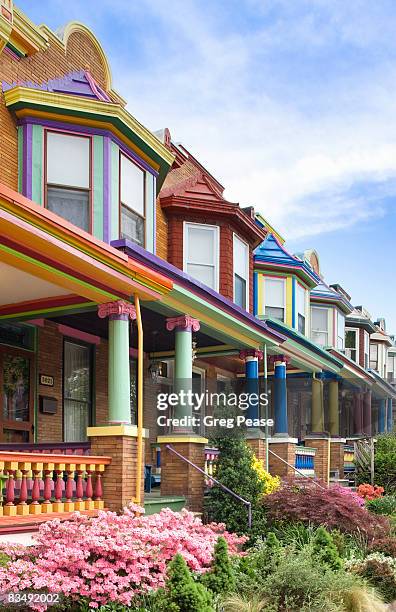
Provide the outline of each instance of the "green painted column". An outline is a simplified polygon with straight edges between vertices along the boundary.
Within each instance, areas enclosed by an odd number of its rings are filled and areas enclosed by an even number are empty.
[[[109,318],[108,363],[108,420],[109,424],[131,424],[130,403],[130,366],[129,343],[129,320],[137,318],[134,306],[127,302],[119,301],[99,305],[98,314],[100,318]]]
[[[166,326],[168,331],[175,331],[175,360],[174,383],[174,392],[179,394],[182,392],[187,393],[192,390],[192,333],[200,329],[200,324],[198,320],[187,315],[179,316],[166,319]],[[193,407],[191,401],[180,401],[174,408],[173,417],[176,419],[187,417],[187,422],[193,415]],[[192,433],[193,427],[187,424],[179,426],[174,430],[178,433]]]
[[[317,379],[313,377],[312,382],[312,433],[324,433],[324,417],[323,394],[323,384],[322,380]]]
[[[329,383],[329,425],[330,433],[332,437],[338,437],[340,434],[339,411],[339,397],[338,380],[331,380]]]

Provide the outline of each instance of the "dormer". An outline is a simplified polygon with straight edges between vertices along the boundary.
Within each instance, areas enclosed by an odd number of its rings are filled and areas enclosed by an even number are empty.
[[[183,270],[187,274],[233,301],[241,308],[253,312],[253,249],[264,239],[266,232],[255,223],[253,207],[241,208],[239,204],[226,200],[224,196],[224,187],[183,145],[173,143],[170,139],[170,149],[176,157],[159,195],[158,231],[163,240],[161,253],[169,262]],[[163,131],[164,138],[169,131]]]
[[[345,345],[345,355],[366,369],[370,367],[370,335],[376,332],[376,328],[369,311],[362,306],[356,306],[351,313],[346,316]]]
[[[266,238],[254,252],[255,304],[255,314],[260,318],[269,318],[278,320],[301,333],[308,336],[310,327],[309,298],[309,292],[321,280],[316,273],[306,261],[289,253],[285,248],[283,239],[262,216],[257,216],[257,222],[268,231]]]

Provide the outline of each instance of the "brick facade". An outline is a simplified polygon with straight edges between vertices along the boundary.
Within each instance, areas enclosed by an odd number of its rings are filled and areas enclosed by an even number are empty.
[[[18,81],[31,81],[39,84],[53,78],[62,76],[72,71],[85,69],[88,64],[90,71],[100,85],[105,89],[105,70],[98,52],[89,36],[82,32],[73,32],[69,37],[65,53],[59,45],[51,43],[48,49],[36,53],[28,57],[17,59],[6,53],[0,53],[0,72],[2,80],[10,83]],[[15,190],[18,190],[18,160],[16,118],[5,108],[4,96],[0,95],[0,121],[2,138],[0,150],[0,182]]]
[[[289,466],[295,466],[295,452],[296,444],[292,442],[283,442],[271,443],[269,449],[279,456],[276,457],[269,452],[269,470],[272,475],[277,475],[283,477],[295,475],[295,471]],[[277,457],[279,457],[288,463],[290,465],[287,465]]]
[[[166,442],[161,445],[161,495],[166,496],[170,496],[174,495],[186,497],[186,505],[191,511],[201,512],[203,505],[204,481],[203,475],[187,463],[182,460],[166,448]],[[172,446],[181,454],[203,470],[204,468],[204,444],[193,442],[172,442]]]
[[[314,465],[315,473],[315,477],[323,480],[327,482],[329,477],[329,440],[325,438],[310,438],[306,440],[306,444],[310,447],[316,449],[315,461]]]
[[[261,460],[265,470],[269,470],[266,464],[266,439],[256,438],[258,439],[246,439],[247,443],[253,452],[257,459]]]
[[[330,468],[331,471],[339,471],[339,478],[342,479],[344,478],[344,443],[336,440],[332,440],[331,443]]]

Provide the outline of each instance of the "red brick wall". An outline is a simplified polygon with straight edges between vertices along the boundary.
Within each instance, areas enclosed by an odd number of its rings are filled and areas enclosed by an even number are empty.
[[[49,79],[61,76],[72,71],[84,69],[88,63],[91,73],[103,88],[105,87],[105,72],[99,55],[89,36],[81,32],[75,32],[69,36],[66,53],[58,46],[51,44],[48,49],[18,60],[3,52],[0,56],[0,71],[1,79],[7,82],[11,82],[29,80],[37,83],[41,83]],[[0,93],[0,114],[1,136],[0,159],[0,182],[5,184],[11,188],[17,190],[18,180],[18,169],[17,134],[15,118],[5,106],[4,96]]]
[[[358,333],[359,335],[359,358],[358,356],[360,366],[364,367],[364,329],[360,328]]]
[[[214,222],[213,219],[202,216],[193,213],[185,216],[173,214],[168,217],[168,247],[167,251],[168,261],[177,267],[183,269],[183,221],[212,225],[216,225],[220,227],[220,252],[219,261],[220,265],[219,276],[219,293],[232,300],[234,296],[233,277],[233,233],[235,233],[244,239],[233,225],[228,222],[222,221],[218,221]],[[249,311],[253,313],[253,250],[250,248],[249,271]]]

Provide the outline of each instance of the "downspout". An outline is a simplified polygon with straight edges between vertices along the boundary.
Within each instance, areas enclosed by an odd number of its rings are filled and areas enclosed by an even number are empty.
[[[136,494],[136,502],[141,505],[141,481],[143,466],[142,467],[143,453],[143,330],[139,298],[136,293],[134,296],[134,301],[136,312],[136,316],[138,335],[138,356],[137,379],[137,463]]]

